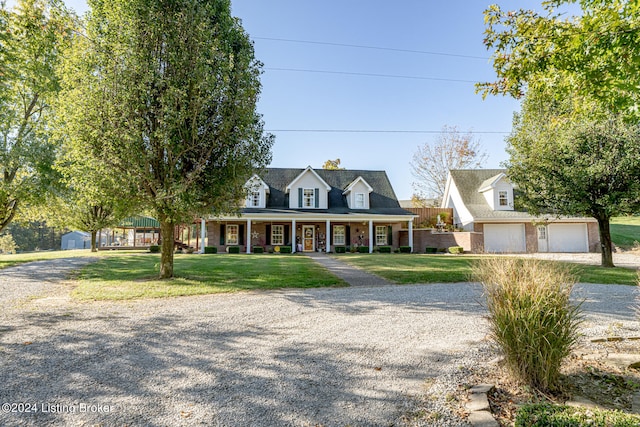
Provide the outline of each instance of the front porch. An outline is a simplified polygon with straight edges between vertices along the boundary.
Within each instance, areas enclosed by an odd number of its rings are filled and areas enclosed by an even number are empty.
[[[377,247],[388,246],[396,250],[400,245],[399,231],[406,223],[381,219],[373,219],[353,221],[346,221],[342,218],[330,219],[276,219],[270,220],[241,218],[214,221],[207,221],[206,229],[209,245],[218,244],[218,252],[228,252],[230,247],[239,247],[240,252],[252,253],[256,247],[266,252],[280,252],[284,246],[292,252],[334,252],[336,247],[351,248],[366,247],[371,254]],[[410,220],[409,227],[413,226]]]

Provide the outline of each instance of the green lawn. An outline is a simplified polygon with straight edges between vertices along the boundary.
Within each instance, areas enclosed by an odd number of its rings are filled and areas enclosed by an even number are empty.
[[[629,216],[625,217],[617,217],[611,220],[610,225],[610,229],[612,240],[616,246],[625,249],[633,248],[635,243],[640,242],[640,216]]]
[[[122,254],[104,258],[84,268],[76,278],[78,285],[72,293],[73,297],[80,300],[118,300],[207,294],[259,289],[302,288],[346,285],[342,280],[334,276],[307,257],[292,255],[248,254],[175,255],[174,276],[171,280],[157,280],[158,270],[159,254],[149,254],[134,256]]]
[[[29,262],[63,258],[84,257],[99,256],[95,253],[91,253],[91,251],[87,249],[88,250],[77,250],[55,251],[48,251],[34,252],[15,254],[0,254],[0,269],[9,267]]]
[[[335,256],[336,258],[381,276],[392,282],[400,284],[429,283],[445,283],[470,281],[472,262],[482,257],[477,255],[437,255],[415,254],[345,254]],[[620,267],[609,269],[596,266],[577,264],[571,264],[574,268],[579,277],[580,282],[589,283],[637,285],[638,275],[635,270]]]

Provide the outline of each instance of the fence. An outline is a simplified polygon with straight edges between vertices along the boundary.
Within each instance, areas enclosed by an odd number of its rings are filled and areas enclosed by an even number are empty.
[[[437,223],[437,218],[440,214],[440,219],[443,223],[451,225],[453,224],[453,208],[433,208],[425,207],[423,208],[407,208],[405,209],[419,216],[418,218],[414,220],[414,227],[419,228],[425,228],[433,226]]]

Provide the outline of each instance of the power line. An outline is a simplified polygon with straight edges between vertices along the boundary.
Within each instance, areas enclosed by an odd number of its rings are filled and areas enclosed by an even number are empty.
[[[358,76],[392,78],[409,79],[424,80],[441,81],[467,83],[477,83],[477,81],[473,80],[454,79],[433,77],[401,75],[383,74],[369,73],[351,72],[339,71],[323,70],[301,69],[288,68],[266,67],[263,70],[274,71],[301,72],[326,74]]]
[[[453,57],[487,60],[491,58],[487,57],[440,52],[417,50],[385,47],[365,45],[328,42],[305,40],[290,39],[267,37],[252,37],[253,39],[294,43],[319,45],[334,46],[364,49],[389,51],[421,54]]]
[[[353,129],[265,129],[266,132],[279,132],[302,133],[396,133],[419,134],[437,134],[446,133],[446,131],[440,130],[375,130]],[[477,134],[508,134],[511,132],[501,131],[467,131],[464,133]]]

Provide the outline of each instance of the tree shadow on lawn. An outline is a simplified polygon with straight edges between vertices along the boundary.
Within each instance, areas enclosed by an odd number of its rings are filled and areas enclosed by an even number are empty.
[[[435,353],[427,357],[419,369],[412,363],[385,364],[383,354],[375,350],[349,346],[333,348],[293,339],[285,332],[262,327],[219,326],[209,321],[176,316],[150,314],[143,318],[117,314],[95,316],[91,313],[28,312],[16,315],[14,329],[7,328],[1,337],[0,348],[4,366],[0,373],[0,402],[35,403],[39,412],[0,414],[0,425],[67,425],[71,424],[142,425],[156,426],[165,425],[221,424],[231,426],[262,425],[333,425],[337,424],[372,425],[388,424],[398,416],[398,410],[406,401],[407,383],[421,383],[432,371],[429,367],[446,360],[450,355]],[[82,404],[88,404],[92,411],[80,413]]]

